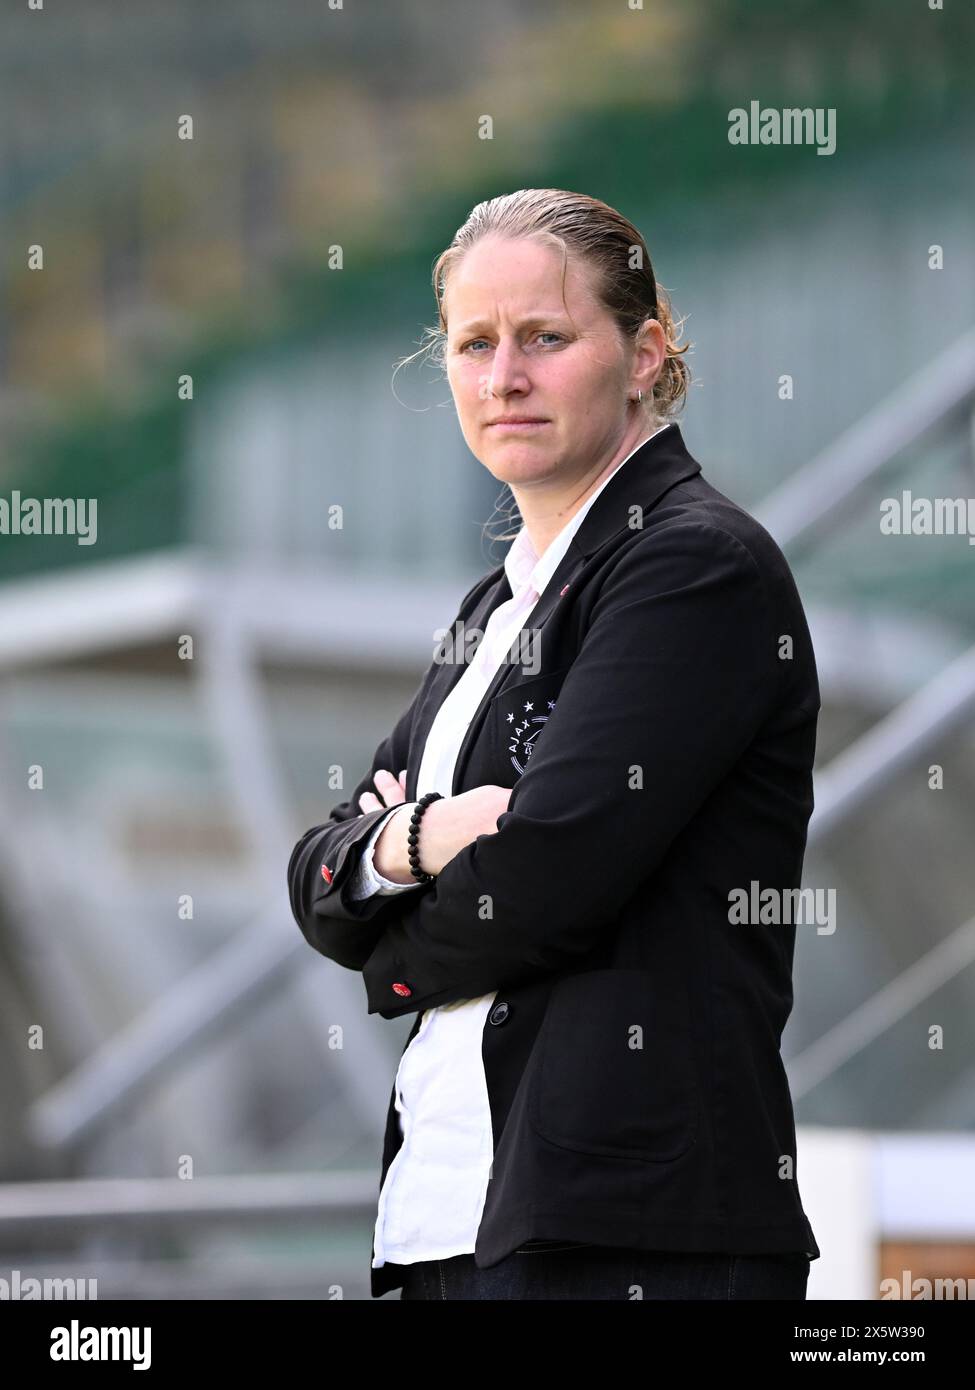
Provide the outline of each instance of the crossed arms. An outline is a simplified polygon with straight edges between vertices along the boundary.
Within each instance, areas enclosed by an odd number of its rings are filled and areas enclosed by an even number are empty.
[[[677,519],[642,533],[625,547],[595,600],[583,641],[528,766],[516,784],[495,834],[481,835],[452,858],[433,883],[400,895],[353,900],[348,891],[363,844],[388,808],[357,815],[353,809],[379,769],[407,766],[410,728],[424,686],[374,756],[371,770],[323,825],[308,831],[292,852],[288,874],[292,908],[305,938],[321,953],[364,976],[369,1011],[388,1019],[566,969],[594,946],[640,885],[661,863],[673,841],[744,753],[778,702],[784,679],[768,587],[750,550],[732,534],[706,522]]]

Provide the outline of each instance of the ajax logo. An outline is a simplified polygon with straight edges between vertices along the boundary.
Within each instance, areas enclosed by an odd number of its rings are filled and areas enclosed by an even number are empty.
[[[508,727],[510,763],[519,774],[523,773],[531,757],[534,745],[551,712],[555,707],[557,701],[553,699],[538,703],[540,712],[536,712],[536,702],[532,700],[523,701],[520,712],[509,711],[502,716]]]

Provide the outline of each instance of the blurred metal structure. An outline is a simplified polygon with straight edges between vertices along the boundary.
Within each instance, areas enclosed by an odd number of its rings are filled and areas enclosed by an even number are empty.
[[[975,483],[975,327],[951,345],[848,430],[829,447],[786,480],[756,512],[758,518],[789,553],[811,543],[826,526],[842,517],[868,485],[933,430],[950,428],[958,419],[969,428],[971,447],[972,479]]]

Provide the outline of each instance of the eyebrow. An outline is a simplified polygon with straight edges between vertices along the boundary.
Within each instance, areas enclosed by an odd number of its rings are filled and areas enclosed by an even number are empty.
[[[557,319],[565,321],[565,312],[560,309],[552,312],[529,315],[519,321],[518,326],[522,328],[534,326]],[[457,334],[464,334],[490,327],[487,321],[479,319],[460,326],[455,330]]]

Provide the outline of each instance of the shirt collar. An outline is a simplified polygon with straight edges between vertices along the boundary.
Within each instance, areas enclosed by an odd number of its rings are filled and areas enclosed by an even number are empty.
[[[603,481],[547,546],[541,557],[537,555],[529,537],[527,529],[523,524],[511,545],[505,558],[504,565],[509,584],[513,595],[528,583],[539,596],[543,593],[551,577],[565,554],[572,539],[588,511],[615,473],[646,443],[668,425],[662,425],[645,439],[640,441]]]

